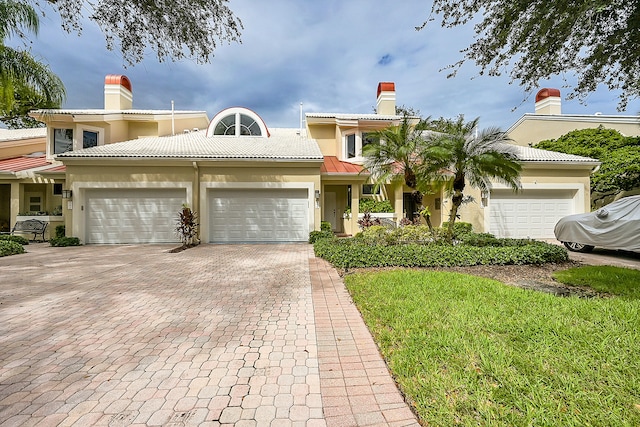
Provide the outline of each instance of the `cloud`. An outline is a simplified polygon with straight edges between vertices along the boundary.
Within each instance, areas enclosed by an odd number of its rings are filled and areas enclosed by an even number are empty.
[[[469,118],[480,117],[483,126],[499,126],[506,129],[524,113],[533,111],[533,98],[506,77],[478,76],[478,69],[472,63],[465,63],[455,78],[449,79],[440,70],[460,59],[460,51],[473,40],[473,27],[446,29],[431,24],[421,31],[414,30],[429,16],[429,6],[418,0],[409,0],[387,7],[364,0],[313,2],[282,0],[266,3],[247,0],[236,0],[229,4],[245,25],[241,44],[220,44],[210,64],[199,64],[189,60],[159,63],[152,51],[140,64],[125,69],[118,53],[106,51],[103,35],[95,24],[85,21],[81,36],[64,33],[54,12],[49,11],[41,25],[40,36],[30,45],[33,52],[46,59],[67,86],[68,98],[65,106],[69,108],[100,108],[103,104],[103,83],[105,74],[122,73],[131,79],[134,92],[134,108],[167,109],[173,99],[177,109],[206,110],[210,118],[223,108],[240,105],[251,108],[263,117],[269,127],[298,126],[300,102],[306,112],[350,112],[371,113],[375,104],[377,84],[381,81],[396,82],[397,103],[418,109],[425,115],[453,117],[461,113]],[[573,101],[563,101],[563,112],[615,114],[616,95],[600,89],[590,97],[588,107]],[[565,81],[556,79],[542,83],[543,87],[561,87]],[[640,111],[640,102],[634,101],[629,106],[630,115]]]

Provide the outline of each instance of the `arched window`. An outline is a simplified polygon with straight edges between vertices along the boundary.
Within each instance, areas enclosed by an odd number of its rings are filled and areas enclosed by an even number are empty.
[[[268,130],[262,119],[254,112],[246,108],[234,107],[222,111],[215,116],[211,121],[207,130],[207,136],[256,136],[269,137]]]

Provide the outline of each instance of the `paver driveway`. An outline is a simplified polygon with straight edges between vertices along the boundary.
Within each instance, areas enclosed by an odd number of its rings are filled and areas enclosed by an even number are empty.
[[[310,280],[309,263],[313,257],[310,245],[202,245],[180,253],[167,253],[172,246],[153,245],[52,248],[45,245],[30,245],[29,254],[0,258],[0,426],[8,425],[154,425],[249,426],[416,425],[415,419],[393,389],[393,384],[348,298],[333,289],[340,279],[319,260],[312,260],[316,278]],[[318,320],[314,318],[313,298],[321,301]],[[325,359],[319,362],[318,349]],[[321,377],[325,394],[321,395]]]

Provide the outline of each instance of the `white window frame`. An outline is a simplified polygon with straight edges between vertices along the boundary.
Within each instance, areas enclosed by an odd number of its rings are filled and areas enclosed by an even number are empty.
[[[369,131],[348,131],[343,134],[342,138],[343,142],[342,144],[343,148],[343,159],[350,161],[360,161],[360,162],[364,160],[362,152],[363,144],[363,136],[373,132]],[[348,143],[348,139],[350,135],[355,135],[355,156],[349,157]]]
[[[104,145],[104,129],[99,127],[84,125],[77,125],[77,134],[81,137],[74,137],[74,149],[83,149],[83,143],[84,131],[92,132],[98,134],[98,146]],[[75,131],[73,135],[76,135]]]
[[[239,137],[246,136],[241,134],[241,115],[245,115],[253,119],[260,129],[261,135],[251,135],[251,137],[261,137],[265,138],[269,137],[269,133],[265,123],[259,115],[251,110],[243,107],[232,107],[221,111],[211,120],[208,126],[206,134],[207,137]],[[220,121],[225,118],[234,115],[235,117],[235,135],[215,135],[215,128]]]

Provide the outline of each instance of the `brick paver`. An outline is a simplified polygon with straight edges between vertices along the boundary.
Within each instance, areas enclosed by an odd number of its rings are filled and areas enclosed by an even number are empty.
[[[28,246],[29,254],[0,258],[0,425],[95,426],[254,426],[413,425],[409,415],[361,319],[353,307],[336,272],[314,258],[310,245],[203,245],[178,253],[168,253],[169,245],[132,245],[53,248],[41,244]]]

